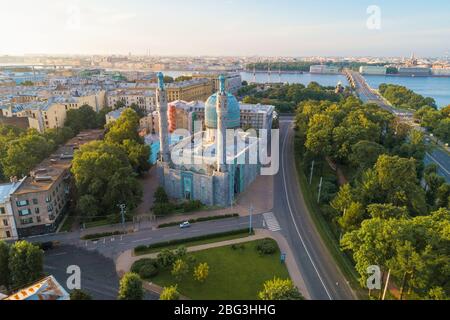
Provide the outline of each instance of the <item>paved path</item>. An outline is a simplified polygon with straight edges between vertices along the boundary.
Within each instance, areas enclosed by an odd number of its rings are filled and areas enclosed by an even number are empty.
[[[280,233],[274,232],[264,229],[255,229],[255,235],[247,237],[211,243],[195,246],[187,247],[187,252],[193,252],[198,251],[235,244],[258,240],[258,239],[271,238],[277,242],[281,252],[286,254],[286,266],[290,276],[296,286],[306,299],[310,299],[310,295],[306,288],[306,286],[301,274],[295,261],[294,256],[285,238]],[[116,270],[119,275],[121,275],[130,270],[133,263],[138,260],[145,258],[156,258],[159,253],[153,253],[145,255],[135,256],[133,254],[133,250],[127,250],[116,259]],[[154,284],[150,283],[149,284],[148,288],[154,292],[159,293],[161,292],[161,288]]]

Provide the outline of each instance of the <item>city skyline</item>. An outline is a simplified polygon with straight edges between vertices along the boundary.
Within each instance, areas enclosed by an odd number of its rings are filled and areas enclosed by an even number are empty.
[[[38,1],[20,0],[8,3],[8,9],[0,13],[0,27],[4,30],[3,41],[6,45],[0,47],[0,54],[18,55],[27,54],[95,54],[174,55],[239,56],[408,56],[413,52],[418,56],[428,57],[447,56],[450,48],[446,40],[450,38],[450,23],[446,16],[450,9],[450,3],[440,0],[430,0],[425,4],[418,1],[410,1],[406,7],[403,3],[388,1],[349,1],[344,4],[326,0],[315,3],[304,1],[230,1],[215,2],[200,0],[187,3],[176,0],[166,3],[159,1],[142,2],[134,0],[123,3],[116,1]]]

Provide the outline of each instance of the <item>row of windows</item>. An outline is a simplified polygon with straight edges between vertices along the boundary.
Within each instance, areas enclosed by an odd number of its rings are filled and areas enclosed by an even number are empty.
[[[21,207],[30,205],[30,201],[28,200],[17,200],[16,203],[17,207]],[[52,199],[51,195],[45,198],[46,203],[50,203]],[[38,199],[32,199],[33,206],[34,205],[38,205],[39,203]],[[56,194],[54,190],[53,195],[55,195]],[[56,189],[58,190],[58,186]]]

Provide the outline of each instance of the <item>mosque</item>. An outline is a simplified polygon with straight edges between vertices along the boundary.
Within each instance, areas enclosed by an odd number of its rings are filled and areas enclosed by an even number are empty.
[[[162,73],[159,73],[156,94],[156,103],[159,116],[159,128],[160,152],[157,164],[158,177],[168,196],[175,199],[200,200],[203,204],[211,206],[229,206],[233,204],[237,195],[247,189],[260,173],[261,167],[258,155],[258,144],[264,148],[266,139],[248,131],[240,130],[241,122],[241,114],[240,105],[236,98],[230,93],[225,91],[225,80],[224,76],[219,76],[219,91],[210,96],[205,103],[205,112],[204,127],[189,135],[174,144],[169,144],[168,113],[167,96]]]

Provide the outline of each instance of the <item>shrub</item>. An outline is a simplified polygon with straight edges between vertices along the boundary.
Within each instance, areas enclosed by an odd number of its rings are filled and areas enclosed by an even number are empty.
[[[202,208],[203,204],[198,200],[193,200],[183,203],[183,211],[185,212],[189,212],[197,210],[201,208]]]
[[[121,235],[127,233],[125,232],[120,231],[117,231],[113,232],[109,232],[90,234],[86,235],[80,238],[83,240],[97,240],[100,238],[107,237],[115,235]]]
[[[145,252],[147,250],[147,246],[145,245],[140,245],[136,247],[135,246],[134,252],[135,250],[135,253]]]
[[[260,241],[256,247],[256,250],[262,255],[270,255],[275,253],[277,249],[277,245],[275,241],[272,239],[265,239],[261,241]]]
[[[153,213],[157,216],[164,216],[170,214],[174,209],[173,205],[167,202],[168,203],[159,203],[155,204],[155,205],[152,210],[153,210]]]
[[[132,266],[130,271],[134,273],[139,273],[142,268],[147,265],[152,265],[156,267],[157,265],[157,264],[156,260],[148,258],[144,258],[134,262]]]
[[[158,274],[158,269],[152,264],[144,264],[146,265],[142,266],[138,273],[141,278],[146,279],[152,278]]]
[[[159,186],[155,192],[154,196],[154,200],[157,205],[158,204],[167,203],[168,201],[168,197],[166,192],[164,188],[160,186],[160,188]]]

